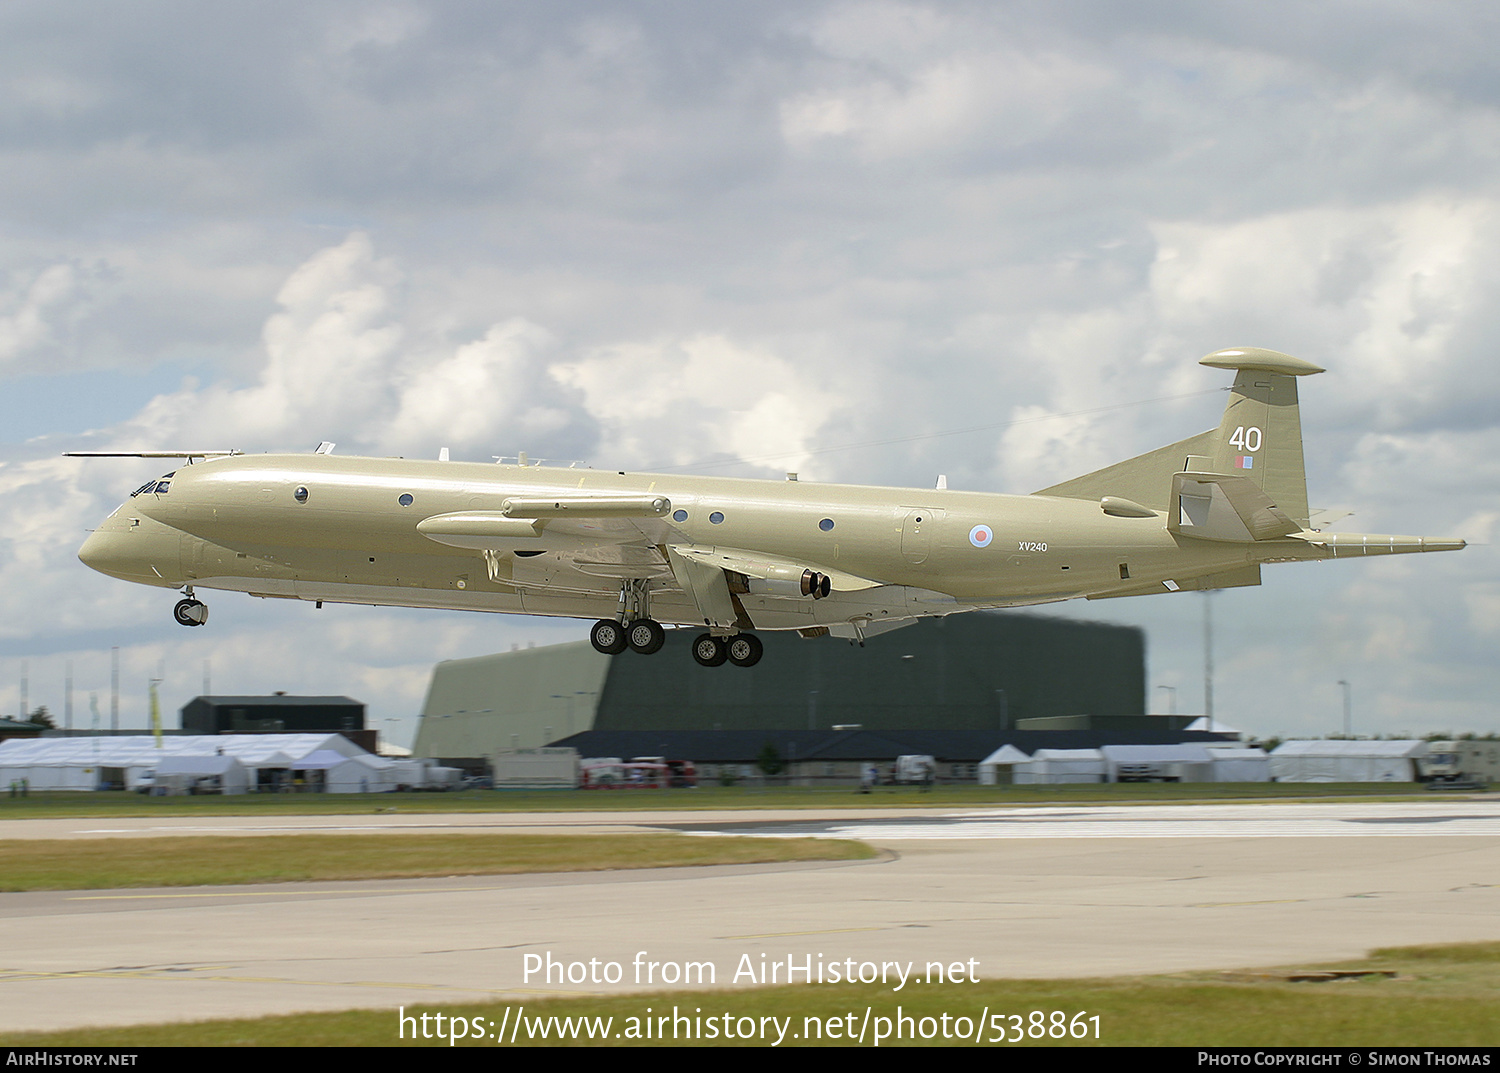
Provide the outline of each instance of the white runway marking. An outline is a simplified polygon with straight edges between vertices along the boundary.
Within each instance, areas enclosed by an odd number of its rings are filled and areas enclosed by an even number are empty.
[[[778,825],[759,828],[748,825],[733,832],[741,834],[864,839],[872,841],[982,839],[1244,838],[1500,836],[1500,802],[1420,802],[1392,804],[1266,804],[1015,809],[1000,813],[993,810],[916,817],[898,822],[877,821],[827,822],[815,830]]]

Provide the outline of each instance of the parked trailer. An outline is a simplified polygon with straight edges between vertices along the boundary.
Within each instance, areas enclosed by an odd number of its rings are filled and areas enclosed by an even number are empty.
[[[507,749],[497,751],[493,759],[493,782],[495,789],[574,789],[580,784],[579,757],[576,749],[560,747],[543,747],[532,749]]]

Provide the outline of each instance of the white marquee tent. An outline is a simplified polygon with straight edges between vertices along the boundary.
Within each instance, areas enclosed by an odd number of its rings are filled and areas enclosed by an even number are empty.
[[[1273,781],[1290,782],[1410,782],[1416,779],[1415,760],[1428,754],[1427,742],[1419,740],[1295,740],[1283,743],[1270,755],[1270,774]]]
[[[1005,744],[980,762],[978,776],[980,785],[995,785],[1014,781],[1015,765],[1023,763],[1030,759],[1027,754],[1011,745]],[[1001,766],[1011,768],[1002,778],[1000,770]]]
[[[303,734],[197,735],[165,736],[159,741],[151,735],[13,739],[0,743],[0,786],[25,778],[32,790],[92,790],[117,780],[127,789],[134,789],[165,760],[172,758],[230,756],[249,773],[249,784],[254,785],[261,769],[283,772],[318,770],[332,773],[324,778],[328,792],[379,792],[396,788],[389,761],[366,752],[339,734],[307,733]],[[322,759],[306,763],[316,753]]]
[[[1013,767],[1015,784],[1100,783],[1105,781],[1105,761],[1101,752],[1096,749],[1063,750],[1059,749],[1039,749],[1029,761],[1016,763]]]
[[[1269,756],[1260,748],[1236,746],[1210,746],[1206,749],[1213,758],[1214,782],[1266,782],[1270,780]]]

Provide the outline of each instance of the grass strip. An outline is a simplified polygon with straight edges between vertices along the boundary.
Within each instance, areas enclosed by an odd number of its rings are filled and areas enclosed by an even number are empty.
[[[1293,983],[1268,974],[1255,978],[1207,973],[1083,980],[1004,980],[942,985],[909,985],[900,995],[878,986],[800,984],[766,989],[702,991],[404,1007],[415,1024],[401,1040],[396,1010],[353,1011],[179,1024],[0,1035],[0,1044],[12,1046],[449,1046],[445,1038],[412,1039],[424,1014],[463,1019],[493,1035],[525,1012],[516,1045],[766,1045],[767,1039],[726,1039],[701,1027],[711,1019],[777,1017],[789,1025],[783,1045],[851,1046],[869,1006],[873,1018],[911,1017],[903,1045],[974,1045],[974,1041],[942,1036],[944,1014],[953,1032],[968,1018],[971,1026],[988,1010],[982,1042],[998,1046],[1224,1046],[1493,1047],[1500,1039],[1500,943],[1382,949],[1361,961],[1316,967],[1395,972],[1395,977],[1364,976],[1327,983]],[[1052,1038],[1052,1011],[1099,1017],[1098,1039],[1089,1020],[1086,1038]],[[671,1037],[673,1012],[697,1019],[692,1038]],[[601,1038],[588,1039],[582,1018],[613,1018]],[[667,1016],[666,1036],[644,1034],[647,1008],[653,1017]],[[508,1040],[458,1038],[456,1046],[508,1047]],[[558,1039],[560,1026],[570,1025],[581,1038]],[[1036,1010],[1048,1035],[1035,1039]],[[809,1039],[816,1021],[823,1038]],[[829,1026],[837,1026],[839,1038],[829,1039]],[[863,1045],[872,1045],[873,1026]]]
[[[577,871],[873,858],[877,851],[862,843],[847,840],[759,838],[704,838],[676,834],[538,835],[503,833],[350,833],[338,834],[188,836],[61,840],[0,840],[0,891],[72,890]]]
[[[1386,800],[1419,797],[1442,801],[1459,795],[1426,794],[1419,784],[1301,784],[1277,783],[1200,784],[1139,783],[1036,786],[938,786],[927,792],[918,787],[880,787],[866,795],[851,787],[707,786],[695,789],[598,791],[471,791],[423,794],[265,794],[153,797],[123,792],[35,792],[26,797],[0,797],[0,819],[223,815],[345,815],[390,811],[413,814],[487,812],[680,810],[815,808],[890,808],[987,807],[1107,804],[1113,805],[1328,799]]]

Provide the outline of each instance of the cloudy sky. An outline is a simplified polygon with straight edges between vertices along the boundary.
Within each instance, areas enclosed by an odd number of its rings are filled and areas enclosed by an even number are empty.
[[[1341,679],[1350,682],[1358,731],[1498,730],[1500,577],[1492,547],[1500,473],[1492,441],[1500,424],[1500,89],[1494,5],[1476,3],[924,3],[460,2],[10,3],[0,6],[0,644],[0,712],[15,713],[24,669],[31,703],[60,711],[71,661],[77,725],[87,725],[90,692],[108,712],[110,647],[120,647],[123,725],[146,725],[145,681],[164,666],[168,713],[199,692],[209,668],[214,692],[334,692],[368,700],[377,726],[406,742],[435,660],[583,637],[583,622],[293,604],[219,593],[208,628],[186,632],[169,621],[173,595],[101,577],[74,558],[86,531],[161,463],[63,460],[61,450],[205,447],[298,451],[332,439],[341,453],[572,458],[606,466],[876,483],[1023,493],[1217,425],[1227,377],[1195,362],[1225,345],[1270,346],[1329,368],[1301,383],[1312,505],[1356,511],[1339,529],[1464,537],[1477,545],[1459,554],[1268,567],[1264,587],[1214,596],[1218,716],[1257,734],[1323,734],[1342,727]],[[1048,610],[1147,628],[1152,710],[1202,711],[1201,595],[1062,605]]]

